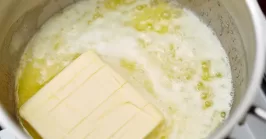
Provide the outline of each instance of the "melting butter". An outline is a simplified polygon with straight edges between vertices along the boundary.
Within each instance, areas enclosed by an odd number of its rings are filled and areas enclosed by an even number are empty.
[[[116,73],[107,65],[102,62],[94,53],[89,51],[83,54],[61,72],[42,88],[21,107],[19,112],[22,118],[26,120],[44,139],[54,139],[59,138],[74,139],[72,138],[79,139],[83,138],[90,139],[102,139],[109,138],[118,139],[122,138],[129,139],[139,139],[144,138],[150,134],[155,128],[163,122],[163,118],[160,112],[129,84]]]
[[[214,129],[226,118],[229,113],[233,96],[230,95],[233,91],[230,66],[226,54],[222,48],[221,44],[211,29],[199,20],[197,16],[187,9],[178,7],[178,3],[168,3],[161,0],[128,0],[84,0],[76,3],[67,8],[61,13],[53,17],[43,25],[39,32],[37,32],[28,45],[28,49],[25,53],[24,58],[21,62],[21,70],[19,75],[18,84],[19,88],[18,92],[19,104],[21,105],[34,95],[36,92],[74,59],[76,54],[78,55],[90,50],[94,50],[107,63],[127,80],[136,88],[146,96],[153,97],[149,101],[161,111],[166,119],[163,125],[162,124],[150,138],[155,139],[159,138],[174,139],[190,138],[191,139],[206,138],[210,132]],[[152,16],[151,20],[149,17],[150,13]]]

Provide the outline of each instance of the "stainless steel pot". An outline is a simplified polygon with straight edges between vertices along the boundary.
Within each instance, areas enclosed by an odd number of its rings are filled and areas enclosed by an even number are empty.
[[[212,139],[219,139],[228,135],[233,126],[239,123],[246,114],[246,112],[252,104],[259,88],[264,66],[265,42],[265,20],[255,0],[179,0],[179,2],[196,13],[206,24],[212,28],[220,40],[229,57],[230,62],[232,69],[232,73],[235,92],[234,96],[235,98],[232,107],[231,113],[227,121],[216,130],[210,137]],[[28,41],[45,21],[56,12],[76,1],[74,0],[0,0],[0,91],[0,125],[10,130],[13,134],[22,139],[29,138],[22,128],[20,127],[16,118],[15,95],[16,90],[15,81],[15,72],[18,67],[18,63]]]

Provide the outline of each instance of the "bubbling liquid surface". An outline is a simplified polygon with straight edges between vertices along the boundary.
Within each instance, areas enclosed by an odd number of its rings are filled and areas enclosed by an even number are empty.
[[[210,132],[218,126],[226,118],[229,113],[233,96],[230,95],[233,90],[230,67],[227,56],[219,41],[211,29],[199,20],[197,16],[187,9],[179,7],[177,3],[170,3],[157,0],[89,0],[78,2],[68,7],[45,23],[28,44],[27,49],[24,54],[22,59],[17,81],[18,87],[18,108],[22,105],[40,89],[44,85],[72,61],[81,54],[89,50],[93,50],[106,62],[116,70],[134,86],[162,112],[167,121],[147,137],[149,139],[193,139],[206,138]],[[32,135],[35,139],[40,138],[24,120],[23,125]]]

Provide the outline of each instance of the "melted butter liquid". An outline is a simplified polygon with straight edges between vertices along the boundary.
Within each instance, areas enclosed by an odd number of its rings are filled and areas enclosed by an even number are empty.
[[[86,0],[74,4],[67,8],[61,13],[56,15],[46,22],[29,43],[22,59],[17,81],[18,87],[18,107],[22,106],[31,97],[41,88],[78,56],[88,50],[93,50],[106,62],[111,66],[134,86],[156,106],[165,116],[166,122],[147,137],[149,139],[180,139],[187,138],[191,139],[206,138],[210,132],[214,129],[226,118],[229,113],[233,96],[230,95],[233,90],[232,88],[230,66],[226,55],[220,43],[217,38],[209,28],[204,24],[190,11],[184,8],[178,7],[178,3],[168,3],[158,0],[144,0],[140,1],[134,0]],[[35,139],[39,139],[39,136],[29,124],[21,119],[22,124],[33,137]]]

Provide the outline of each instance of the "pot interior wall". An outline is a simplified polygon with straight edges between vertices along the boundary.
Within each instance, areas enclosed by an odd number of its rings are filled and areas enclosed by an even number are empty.
[[[212,28],[220,40],[229,57],[230,63],[231,65],[235,92],[231,94],[235,96],[232,113],[238,105],[245,94],[245,91],[249,80],[249,76],[253,71],[252,67],[256,48],[253,28],[250,15],[247,7],[244,2],[228,0],[178,0],[181,4],[195,12],[206,24]],[[15,72],[19,65],[19,61],[27,43],[38,29],[48,18],[68,5],[76,1],[74,0],[11,0],[7,1],[0,1],[0,7],[1,11],[0,16],[0,88],[0,101],[8,112],[15,117],[15,97],[14,93],[16,92],[15,81]]]

